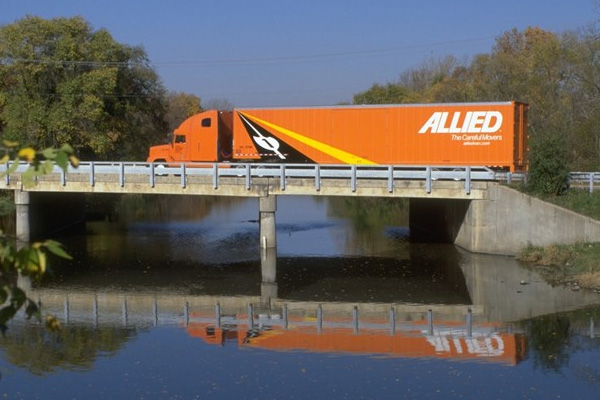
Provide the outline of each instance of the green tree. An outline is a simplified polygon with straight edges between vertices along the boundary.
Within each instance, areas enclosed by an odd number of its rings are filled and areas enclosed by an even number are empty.
[[[46,19],[28,16],[16,22],[0,27],[0,132],[4,138],[18,141],[22,144],[37,148],[58,147],[63,143],[70,143],[79,155],[86,158],[144,158],[149,146],[166,131],[164,90],[143,49],[117,43],[107,30],[102,29],[95,31],[82,17]]]
[[[170,133],[176,128],[186,119],[194,115],[203,111],[200,97],[194,95],[181,92],[171,92],[168,96],[168,110],[166,116],[167,121]]]
[[[389,83],[386,85],[375,84],[367,91],[353,95],[353,104],[390,104],[411,103],[418,102],[420,97],[417,93],[399,84]]]
[[[566,148],[564,138],[558,135],[537,138],[533,141],[529,156],[529,171],[527,185],[528,190],[537,194],[558,196],[568,189],[569,171],[566,164]]]

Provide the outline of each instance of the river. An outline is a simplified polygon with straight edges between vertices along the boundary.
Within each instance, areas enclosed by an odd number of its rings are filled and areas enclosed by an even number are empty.
[[[0,339],[0,393],[6,399],[198,399],[202,398],[281,399],[479,399],[597,399],[600,388],[600,295],[549,286],[538,274],[509,257],[474,255],[448,244],[420,243],[409,240],[407,202],[396,200],[370,200],[305,197],[279,197],[277,215],[277,251],[259,249],[258,200],[180,197],[129,197],[119,200],[115,211],[87,223],[85,232],[57,235],[75,259],[68,262],[53,260],[51,271],[41,283],[29,286],[29,294],[62,323],[60,333],[50,333],[37,323],[20,316],[12,322],[5,337]]]

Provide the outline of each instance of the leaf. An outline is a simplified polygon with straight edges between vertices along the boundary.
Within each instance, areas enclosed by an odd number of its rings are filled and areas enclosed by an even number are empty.
[[[57,150],[53,148],[48,148],[44,150],[43,150],[42,154],[45,158],[50,159],[54,159],[57,155]]]
[[[41,167],[41,173],[45,175],[50,174],[53,172],[54,168],[54,164],[52,160],[45,160]]]
[[[70,155],[74,154],[74,149],[69,144],[65,144],[60,148],[60,152],[61,151]]]
[[[3,144],[5,147],[12,148],[17,147],[19,143],[15,141],[11,141],[6,139],[3,140]]]
[[[68,170],[69,160],[67,154],[63,152],[58,152],[55,159],[56,164],[62,169],[66,172]]]
[[[5,154],[0,160],[0,164],[4,164],[8,162],[10,159],[9,155],[7,154]]]
[[[58,242],[51,240],[47,240],[44,244],[48,251],[55,255],[66,259],[71,260],[72,258],[62,247],[62,245]]]
[[[26,161],[30,162],[34,160],[35,158],[36,153],[34,149],[29,147],[28,148],[24,148],[19,150],[18,155],[19,158]]]
[[[19,162],[11,162],[7,173],[13,173],[17,170],[19,166]]]
[[[42,252],[38,252],[38,258],[39,272],[40,274],[44,274],[46,272],[47,262],[46,254]]]
[[[72,166],[76,168],[79,166],[79,160],[76,156],[72,155],[70,157],[69,155],[69,160]]]

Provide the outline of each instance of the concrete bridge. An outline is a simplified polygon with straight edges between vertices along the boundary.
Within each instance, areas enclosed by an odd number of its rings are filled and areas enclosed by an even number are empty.
[[[254,197],[259,199],[260,239],[262,248],[276,248],[276,224],[277,196],[296,195],[409,198],[410,202],[410,228],[413,235],[453,243],[472,252],[495,254],[514,255],[527,245],[545,246],[550,244],[600,241],[600,222],[546,203],[504,186],[499,182],[512,180],[511,174],[500,174],[483,167],[386,166],[280,164],[184,164],[164,166],[146,163],[133,163],[89,162],[65,171],[55,165],[53,172],[27,184],[23,180],[23,174],[29,166],[21,163],[13,172],[7,173],[9,165],[0,166],[0,174],[5,179],[1,189],[14,191],[17,208],[17,235],[22,240],[30,240],[29,215],[30,193],[46,192],[63,193],[123,193]]]

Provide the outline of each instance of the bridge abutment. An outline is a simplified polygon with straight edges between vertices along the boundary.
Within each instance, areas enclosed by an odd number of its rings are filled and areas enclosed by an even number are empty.
[[[517,255],[525,246],[547,246],[555,244],[571,244],[581,242],[600,242],[600,221],[576,213],[546,202],[500,184],[489,184],[488,199],[482,200],[410,199],[410,230],[413,238],[453,243],[471,252],[488,254],[509,255]]]

